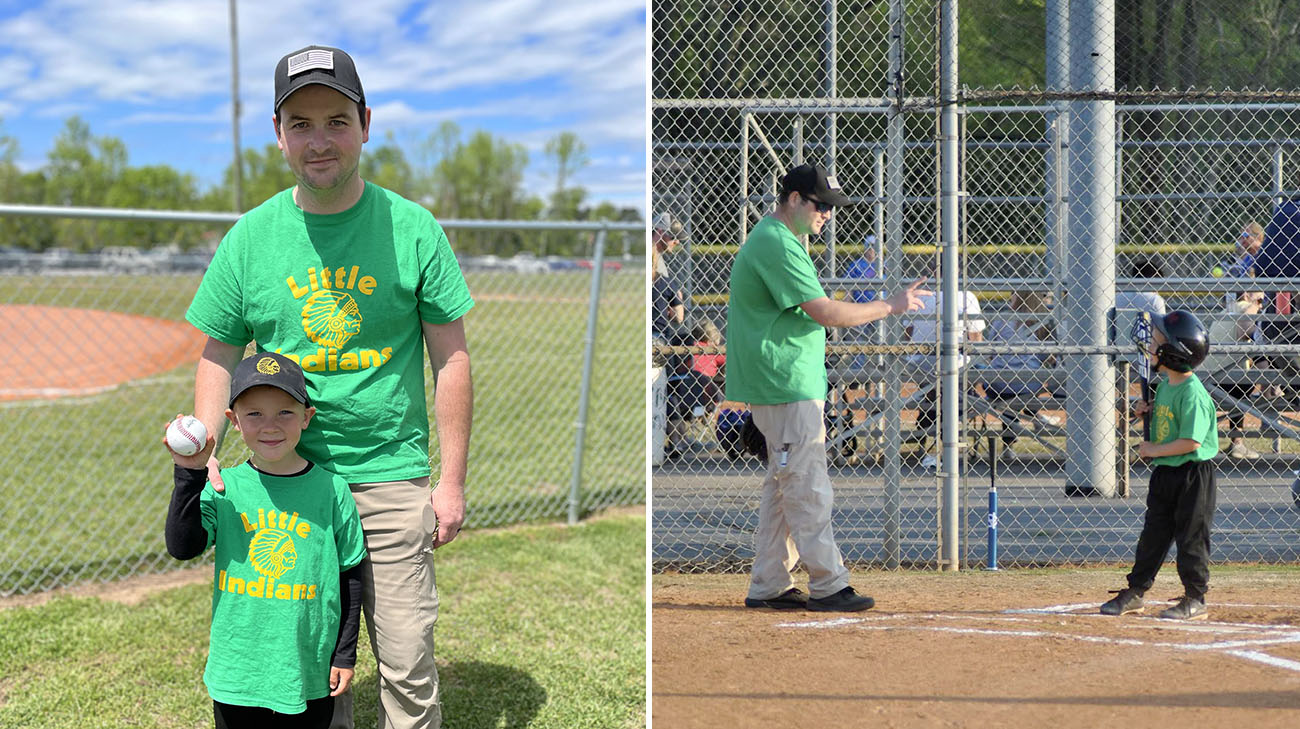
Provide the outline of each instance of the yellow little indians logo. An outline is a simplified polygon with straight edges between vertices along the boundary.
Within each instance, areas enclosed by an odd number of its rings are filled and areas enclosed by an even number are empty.
[[[249,543],[249,559],[256,572],[278,579],[287,571],[296,567],[297,554],[291,535],[278,529],[265,529],[258,532]]]
[[[1160,443],[1164,442],[1169,438],[1173,421],[1173,412],[1167,405],[1158,405],[1155,411],[1155,417],[1153,438],[1153,442]]]
[[[302,300],[301,322],[305,335],[318,346],[314,353],[294,353],[275,350],[298,363],[305,372],[355,371],[384,366],[392,357],[393,347],[367,348],[354,345],[352,350],[346,350],[345,345],[360,333],[363,322],[359,303],[375,293],[378,284],[374,276],[361,275],[359,265],[307,269],[306,281],[301,285],[293,275],[285,278],[289,292],[295,300]]]
[[[272,375],[277,374],[280,370],[279,364],[273,357],[264,357],[256,363],[256,370],[260,373],[268,375]]]
[[[322,290],[315,292],[309,296],[302,310],[302,324],[305,332],[312,341],[325,346],[341,349],[352,337],[360,331],[361,319],[358,305],[351,295],[343,292]]]
[[[305,540],[309,538],[312,530],[309,522],[299,520],[299,513],[259,509],[256,520],[251,520],[247,514],[239,513],[245,533],[255,532],[249,544],[248,560],[255,572],[261,576],[254,581],[227,574],[227,570],[220,570],[217,578],[219,591],[260,598],[283,600],[311,600],[317,597],[317,585],[276,583],[282,576],[297,566],[298,556],[293,537]]]

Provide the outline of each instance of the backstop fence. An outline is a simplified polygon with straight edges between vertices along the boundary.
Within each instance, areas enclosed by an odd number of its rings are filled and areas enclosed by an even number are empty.
[[[1215,560],[1283,563],[1300,558],[1300,497],[1292,486],[1300,456],[1300,349],[1290,292],[1300,291],[1300,128],[1300,93],[1256,90],[1300,67],[1290,50],[1255,54],[1250,34],[1257,2],[1231,9],[1201,0],[1179,3],[1047,2],[1047,9],[983,2],[925,2],[759,4],[684,0],[652,6],[652,212],[676,215],[690,236],[664,257],[666,286],[686,303],[685,322],[661,321],[653,333],[655,446],[652,450],[653,562],[655,569],[745,570],[751,557],[763,463],[744,453],[735,436],[746,405],[725,400],[726,321],[730,264],[754,224],[775,207],[781,175],[803,161],[824,165],[855,201],[806,243],[828,296],[861,302],[884,296],[922,275],[936,293],[923,312],[828,333],[827,447],[836,494],[833,524],[847,562],[946,569],[990,564],[994,537],[1002,566],[1130,561],[1141,523],[1149,464],[1135,456],[1142,429],[1130,409],[1139,396],[1137,357],[1127,332],[1136,312],[1189,309],[1209,327],[1213,351],[1199,372],[1220,411],[1219,502],[1213,541]],[[996,490],[999,508],[991,519],[988,493]]]
[[[194,371],[204,338],[183,319],[211,253],[130,247],[129,235],[118,246],[87,254],[55,248],[41,252],[4,248],[0,253],[0,319],[5,335],[0,355],[0,566],[0,597],[167,570],[182,566],[165,553],[162,528],[171,490],[171,460],[161,444],[162,429],[175,414],[192,412]],[[645,305],[644,224],[510,221],[441,221],[451,238],[469,232],[481,236],[539,231],[588,237],[590,258],[475,257],[460,260],[477,305],[465,316],[476,394],[467,489],[467,529],[544,519],[577,520],[607,507],[644,503],[646,496],[644,378]],[[0,229],[47,226],[73,236],[78,227],[111,222],[125,226],[204,226],[215,239],[237,218],[234,214],[25,207],[0,205]],[[238,437],[227,437],[219,456],[223,463],[237,463],[248,455]],[[433,414],[433,381],[425,356],[429,413]],[[430,447],[436,476],[438,447],[435,431]]]

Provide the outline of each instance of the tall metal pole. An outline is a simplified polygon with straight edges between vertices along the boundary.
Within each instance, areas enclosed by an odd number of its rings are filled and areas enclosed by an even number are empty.
[[[582,469],[585,451],[585,436],[587,425],[590,396],[604,264],[607,230],[602,228],[595,236],[592,277],[590,285],[588,318],[584,344],[583,365],[575,430],[575,444],[568,505],[568,524],[575,525],[578,521],[580,514]]]
[[[237,0],[229,0],[230,35],[231,51],[231,94],[233,157],[233,205],[236,212],[243,212],[243,194],[242,157],[240,135],[240,125],[241,107],[239,89],[239,53],[237,23]]]
[[[959,291],[959,232],[958,117],[956,99],[958,69],[957,46],[957,0],[943,0],[940,10],[939,97],[941,106],[939,123],[940,151],[940,279],[942,298],[939,376],[941,415],[941,440],[940,569],[951,572],[959,570],[959,512],[958,495],[960,412],[958,329],[962,324],[958,313]]]
[[[824,56],[825,97],[829,100],[837,99],[837,0],[825,0],[825,28],[824,33],[826,46]],[[826,125],[827,145],[824,160],[829,175],[836,175],[837,139],[837,115],[833,111],[828,113]],[[826,224],[828,273],[832,277],[837,276],[837,248],[836,221],[833,216]]]
[[[1066,186],[1066,167],[1061,159],[1068,146],[1068,102],[1057,100],[1051,102],[1057,112],[1046,121],[1048,147],[1045,162],[1045,194],[1049,200],[1045,209],[1045,243],[1044,276],[1052,282],[1055,301],[1059,302],[1064,260],[1064,231],[1069,205],[1064,201]],[[1069,89],[1069,67],[1070,57],[1068,0],[1046,0],[1046,87],[1049,92],[1061,92]]]
[[[885,250],[884,269],[888,277],[901,277],[903,262],[903,219],[905,132],[905,119],[901,107],[906,94],[903,81],[904,55],[905,0],[891,0],[889,8],[889,45],[888,94],[893,100],[887,119],[886,141]],[[901,565],[901,397],[901,375],[898,364],[886,370],[884,396],[887,402],[884,469],[885,519],[883,547],[886,567],[894,570]],[[902,328],[897,317],[890,317],[878,323],[887,333],[890,342],[899,342]],[[903,361],[896,355],[892,355],[894,364]]]
[[[1066,287],[1069,315],[1063,320],[1065,343],[1104,347],[1108,338],[1108,313],[1114,304],[1116,217],[1115,101],[1111,100],[1079,100],[1070,102],[1069,236],[1066,247]],[[1066,444],[1066,493],[1112,496],[1116,493],[1116,471],[1111,454],[1116,453],[1116,431],[1114,417],[1115,369],[1108,356],[1101,354],[1065,356],[1067,405]],[[1070,3],[1071,90],[1078,92],[1112,93],[1115,88],[1115,0]]]

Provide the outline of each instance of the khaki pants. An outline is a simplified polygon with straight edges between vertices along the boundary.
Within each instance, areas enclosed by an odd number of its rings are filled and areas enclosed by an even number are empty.
[[[424,512],[430,501],[429,478],[406,481],[350,485],[362,522],[368,554],[363,566],[363,607],[369,638],[377,661],[379,677],[378,729],[437,729],[441,724],[438,677],[434,661],[433,630],[439,608],[432,553],[432,535],[424,525]],[[337,697],[332,727],[336,729],[353,729],[353,690]]]
[[[754,422],[766,439],[768,447],[768,466],[761,497],[758,528],[755,537],[755,555],[748,596],[755,599],[771,599],[794,587],[792,572],[797,562],[802,560],[809,574],[809,596],[816,598],[827,597],[848,586],[849,576],[832,532],[831,515],[833,493],[827,470],[823,400],[807,400],[783,404],[751,406]]]

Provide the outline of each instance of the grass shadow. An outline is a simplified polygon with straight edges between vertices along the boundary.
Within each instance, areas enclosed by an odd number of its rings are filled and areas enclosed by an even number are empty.
[[[477,661],[455,661],[439,668],[439,677],[444,729],[524,729],[530,725],[547,699],[547,692],[532,676],[514,667]],[[354,686],[354,727],[374,726],[377,714],[378,688],[376,681],[366,680]]]
[[[444,719],[443,726],[447,729],[477,729],[489,727],[503,727],[507,729],[522,729],[529,726],[547,700],[547,692],[532,676],[514,667],[477,661],[461,661],[451,663],[440,671],[440,679]]]

